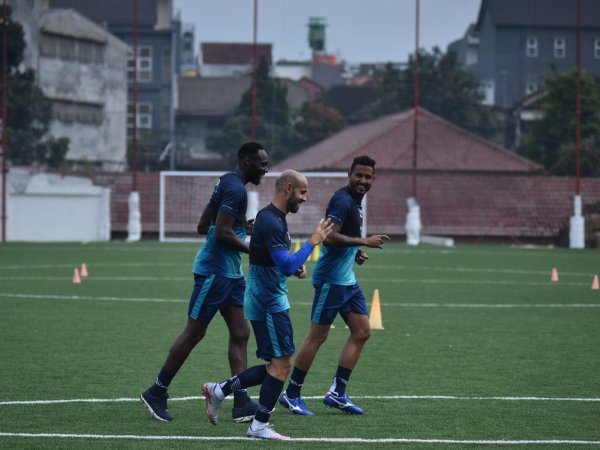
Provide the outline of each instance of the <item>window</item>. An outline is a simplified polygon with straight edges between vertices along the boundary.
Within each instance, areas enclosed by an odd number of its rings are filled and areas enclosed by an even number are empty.
[[[165,82],[170,82],[171,80],[172,63],[171,54],[171,48],[166,46],[163,50],[163,57],[161,69],[162,73],[162,80]]]
[[[600,59],[600,38],[596,38],[594,42],[594,55],[595,59]]]
[[[136,125],[138,136],[141,129],[146,131],[152,129],[152,104],[148,102],[140,102],[137,104]],[[133,126],[133,105],[131,102],[128,106],[127,122],[128,130],[128,134],[130,138]]]
[[[95,64],[102,64],[104,60],[104,45],[100,43],[88,40],[80,40],[65,36],[46,33],[42,33],[40,47],[41,54],[46,57],[56,58],[68,61],[75,61],[86,64],[94,63]]]
[[[93,125],[97,126],[102,124],[103,118],[103,108],[99,105],[75,102],[57,101],[53,101],[53,119],[66,124],[72,124],[74,123],[88,125]]]
[[[530,58],[536,58],[538,55],[538,42],[536,37],[528,37],[526,43],[526,56]]]
[[[557,58],[565,58],[566,50],[565,43],[565,39],[561,37],[555,37],[554,40],[554,57]]]
[[[538,83],[536,82],[530,81],[532,82],[527,82],[526,87],[526,95],[530,95],[538,91]]]
[[[137,65],[137,81],[142,82],[152,82],[153,79],[152,74],[152,66],[153,62],[152,53],[152,48],[147,46],[138,46]],[[133,79],[134,65],[133,51],[128,56],[128,77],[131,81]]]

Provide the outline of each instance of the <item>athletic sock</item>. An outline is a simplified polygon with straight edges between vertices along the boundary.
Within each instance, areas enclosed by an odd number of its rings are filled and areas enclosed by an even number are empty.
[[[285,392],[288,398],[296,398],[300,396],[300,392],[304,382],[307,372],[303,371],[295,366],[294,368],[291,377]]]
[[[162,367],[153,385],[149,389],[151,394],[157,396],[164,394],[167,390],[174,376],[167,372],[165,368]]]
[[[338,366],[334,380],[334,384],[332,386],[333,391],[339,396],[345,395],[345,390],[351,374],[352,369],[348,369],[340,366]]]
[[[241,389],[233,392],[234,398],[234,407],[238,408],[243,406],[248,402],[250,401],[250,398],[246,390],[247,389]]]
[[[267,374],[262,384],[260,391],[258,406],[255,416],[255,420],[262,423],[268,423],[271,414],[275,407],[278,398],[284,386],[284,381],[281,381],[271,375]]]
[[[248,387],[256,386],[261,384],[267,375],[266,364],[251,367],[242,372],[219,384],[225,396],[229,395],[233,392],[239,391]],[[246,402],[242,402],[243,405]]]

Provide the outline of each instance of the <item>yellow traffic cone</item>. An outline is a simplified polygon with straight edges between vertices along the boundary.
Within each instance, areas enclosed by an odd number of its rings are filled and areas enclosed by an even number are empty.
[[[378,289],[375,289],[374,291],[372,303],[370,312],[369,317],[369,321],[371,330],[383,330],[384,328],[382,324],[382,320],[381,309]]]
[[[313,261],[317,261],[319,257],[320,253],[320,247],[321,246],[317,245],[311,254],[310,259]]]

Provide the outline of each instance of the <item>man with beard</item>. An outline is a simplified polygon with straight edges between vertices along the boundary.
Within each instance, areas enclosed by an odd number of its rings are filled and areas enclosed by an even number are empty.
[[[255,142],[247,142],[238,149],[238,165],[235,170],[221,176],[214,189],[210,201],[202,213],[198,226],[198,234],[206,234],[206,242],[198,251],[193,265],[194,287],[189,303],[187,325],[171,346],[167,357],[154,383],[139,398],[155,419],[170,422],[173,418],[167,410],[168,388],[171,382],[193,349],[204,337],[209,324],[217,312],[221,312],[229,331],[228,358],[232,376],[247,369],[247,342],[249,338],[249,327],[244,317],[243,304],[245,282],[242,270],[241,253],[249,253],[249,246],[244,242],[247,233],[252,233],[252,222],[246,222],[247,194],[245,186],[248,182],[257,185],[268,171],[268,155],[263,146]],[[257,406],[244,390],[236,393],[232,414],[234,422],[247,422],[253,419]]]
[[[286,220],[287,213],[296,213],[302,203],[306,202],[308,186],[306,177],[292,170],[287,170],[276,180],[273,202],[258,213],[250,243],[250,263],[247,288],[244,299],[245,318],[250,319],[257,343],[257,357],[266,360],[267,364],[257,365],[220,383],[206,383],[203,387],[207,408],[206,412],[210,422],[216,425],[218,421],[218,410],[224,398],[233,392],[252,386],[261,385],[257,411],[253,421],[246,433],[247,437],[265,439],[290,439],[273,430],[269,424],[269,419],[292,366],[292,358],[295,351],[291,321],[289,315],[290,304],[287,295],[287,278],[292,275],[302,278],[306,277],[304,263],[315,247],[325,240],[333,228],[332,221],[322,219],[306,243],[294,254],[288,254],[291,242]]]
[[[339,313],[348,326],[350,333],[342,349],[333,383],[323,400],[326,406],[339,409],[347,414],[362,414],[363,410],[354,404],[346,394],[345,390],[352,371],[357,363],[364,345],[370,335],[370,327],[365,298],[355,278],[353,267],[354,263],[361,265],[369,258],[359,246],[363,245],[372,248],[382,248],[385,241],[389,240],[388,235],[373,235],[362,239],[363,214],[361,204],[363,197],[370,189],[374,180],[375,161],[367,156],[359,156],[354,159],[348,174],[349,182],[347,186],[337,191],[330,200],[325,215],[335,224],[333,231],[324,242],[323,249],[313,271],[312,281],[315,288],[315,292],[311,315],[311,328],[296,357],[292,374],[286,390],[279,399],[280,403],[295,414],[312,416],[313,414],[306,406],[300,394],[305,377],[320,347],[325,341],[335,317]]]

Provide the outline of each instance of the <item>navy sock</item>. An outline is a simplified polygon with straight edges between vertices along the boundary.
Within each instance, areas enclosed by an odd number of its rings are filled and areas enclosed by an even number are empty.
[[[294,367],[290,380],[286,389],[286,395],[290,398],[296,398],[300,396],[300,392],[304,382],[307,372],[305,372],[296,367]]]
[[[246,403],[250,401],[250,398],[246,390],[247,389],[241,389],[233,392],[234,398],[234,407],[238,408],[245,405]]]
[[[163,366],[154,383],[150,388],[150,392],[154,395],[158,395],[162,394],[166,392],[174,376],[167,372]]]
[[[224,395],[227,396],[234,392],[239,391],[248,387],[260,385],[267,375],[266,364],[251,367],[240,373],[232,377],[220,385]]]
[[[342,396],[346,394],[345,393],[346,387],[352,371],[352,369],[348,369],[340,366],[338,366],[336,373],[335,380],[336,388],[336,392],[338,396]]]
[[[271,375],[267,374],[263,382],[261,387],[258,406],[255,417],[255,420],[264,423],[268,423],[271,413],[275,407],[278,398],[284,386],[284,381],[281,381]]]

